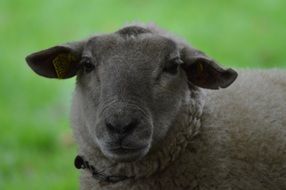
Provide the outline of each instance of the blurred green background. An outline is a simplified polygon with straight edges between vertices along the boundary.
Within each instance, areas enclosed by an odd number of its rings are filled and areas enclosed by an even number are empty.
[[[50,80],[36,76],[25,63],[24,58],[27,54],[61,43],[87,37],[95,33],[112,32],[128,22],[138,21],[153,22],[185,38],[196,47],[204,51],[225,66],[259,68],[286,67],[285,55],[286,45],[285,41],[286,27],[286,0],[239,0],[235,1],[221,0],[214,1],[210,0],[166,0],[91,0],[87,1],[59,0],[42,1],[38,0],[0,0],[0,159],[0,190],[27,189],[51,189],[58,190],[78,188],[78,171],[73,168],[73,160],[76,154],[76,147],[73,142],[68,120],[69,108],[72,94],[74,79],[60,81],[56,80]]]

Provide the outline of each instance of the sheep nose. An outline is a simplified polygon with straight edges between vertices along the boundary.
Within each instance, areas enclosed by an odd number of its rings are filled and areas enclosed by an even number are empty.
[[[125,121],[124,123],[119,120],[116,120],[112,122],[107,121],[105,122],[108,132],[112,134],[126,135],[131,134],[136,127],[137,125],[138,127],[139,121],[136,119],[132,119],[132,120],[126,123]]]

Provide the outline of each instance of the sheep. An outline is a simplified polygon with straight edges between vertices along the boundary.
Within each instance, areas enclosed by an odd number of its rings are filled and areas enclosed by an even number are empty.
[[[50,78],[65,79],[76,76],[76,83],[71,112],[71,123],[78,148],[78,156],[75,161],[76,167],[80,169],[80,190],[112,190],[193,189],[208,190],[212,189],[277,190],[286,188],[286,72],[278,69],[260,70],[224,69],[215,61],[202,52],[192,47],[182,40],[152,25],[131,25],[124,27],[113,33],[94,36],[84,40],[60,45],[34,53],[26,57],[27,64],[39,75]]]

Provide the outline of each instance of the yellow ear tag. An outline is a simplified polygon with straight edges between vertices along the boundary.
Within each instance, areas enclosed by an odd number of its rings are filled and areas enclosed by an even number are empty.
[[[53,63],[56,73],[59,79],[60,78],[65,78],[67,75],[70,69],[72,62],[74,62],[76,58],[75,57],[73,54],[69,53],[70,54],[60,54],[58,55],[54,58]]]
[[[202,64],[200,62],[198,65],[198,71],[200,74],[203,70],[204,69]]]

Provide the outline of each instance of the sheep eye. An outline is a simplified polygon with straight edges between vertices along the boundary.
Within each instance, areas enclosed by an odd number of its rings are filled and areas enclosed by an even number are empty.
[[[89,57],[83,57],[81,61],[80,60],[80,64],[85,72],[88,73],[92,71],[95,67],[94,65]]]
[[[168,74],[175,75],[177,73],[178,69],[178,65],[181,64],[182,64],[182,60],[179,58],[175,58],[170,60],[169,60],[165,67],[164,66],[163,72],[170,73]]]

